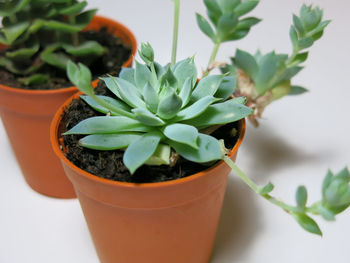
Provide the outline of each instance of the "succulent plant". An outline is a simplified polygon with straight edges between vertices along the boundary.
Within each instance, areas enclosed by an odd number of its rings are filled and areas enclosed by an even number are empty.
[[[196,13],[197,23],[202,32],[208,36],[214,42],[214,48],[210,57],[206,71],[204,72],[204,76],[208,75],[213,66],[212,64],[216,57],[218,51],[221,44],[225,42],[237,40],[244,38],[249,32],[252,26],[253,26],[260,22],[260,19],[253,17],[249,17],[241,18],[254,9],[260,1],[254,0],[243,1],[241,0],[204,0],[207,10],[207,14],[212,24],[200,14]]]
[[[84,147],[101,150],[125,149],[123,163],[132,173],[143,164],[170,164],[172,150],[189,161],[201,163],[207,163],[222,159],[225,152],[220,142],[208,134],[201,132],[211,126],[220,125],[237,121],[251,114],[252,110],[244,105],[245,101],[244,97],[230,98],[234,90],[234,78],[223,75],[212,75],[197,81],[197,72],[193,57],[177,62],[174,66],[168,65],[163,67],[154,61],[153,50],[149,44],[143,44],[139,53],[146,64],[142,64],[136,61],[136,69],[124,68],[121,72],[119,77],[108,77],[102,78],[110,91],[116,95],[116,99],[95,95],[90,82],[91,76],[88,69],[82,64],[78,66],[70,62],[68,66],[68,75],[70,79],[82,91],[89,96],[82,97],[89,105],[109,116],[95,117],[84,120],[64,134],[90,134],[80,140],[80,144]]]
[[[67,0],[4,0],[0,2],[0,15],[2,18],[2,27],[0,27],[0,43],[9,47],[0,58],[0,66],[12,73],[19,76],[19,81],[25,85],[32,85],[46,83],[51,77],[44,68],[49,65],[65,73],[67,63],[69,59],[73,59],[77,61],[84,59],[84,63],[102,55],[106,50],[97,41],[86,41],[80,38],[78,33],[88,25],[95,14],[96,10],[83,11],[87,4],[87,1]]]
[[[247,97],[248,105],[256,111],[249,118],[255,126],[259,126],[257,118],[261,117],[265,107],[273,101],[281,98],[287,95],[295,95],[302,94],[308,90],[300,86],[292,85],[291,81],[294,76],[300,72],[303,68],[301,64],[306,61],[308,54],[307,48],[311,47],[315,41],[321,37],[325,28],[330,22],[330,20],[322,21],[323,12],[319,7],[315,7],[303,5],[300,10],[300,16],[293,15],[294,26],[293,24],[290,29],[290,37],[293,48],[292,55],[282,54],[277,54],[273,51],[263,55],[259,50],[253,55],[245,51],[238,49],[236,51],[235,57],[231,58],[232,64],[226,66],[222,68],[222,73],[229,73],[230,75],[237,76],[238,82],[237,84],[236,95]]]
[[[123,68],[118,78],[111,76],[102,78],[108,88],[115,96],[114,98],[96,95],[91,84],[91,74],[88,68],[82,64],[68,63],[67,73],[70,80],[84,93],[81,97],[91,107],[106,116],[91,117],[82,121],[69,130],[63,135],[87,135],[80,140],[80,146],[92,149],[105,151],[119,149],[124,150],[123,162],[132,174],[142,165],[172,165],[178,155],[192,162],[211,164],[218,160],[223,160],[247,186],[259,195],[288,213],[307,231],[314,234],[322,235],[320,228],[309,214],[320,215],[327,220],[334,220],[335,216],[350,207],[350,174],[346,168],[334,176],[330,170],[322,183],[322,200],[307,207],[307,189],[303,186],[298,187],[296,194],[296,206],[290,205],[270,195],[274,188],[272,182],[262,186],[256,185],[226,154],[225,142],[209,135],[219,126],[236,121],[252,114],[253,110],[245,105],[246,97],[233,97],[237,81],[236,76],[225,74],[205,76],[198,80],[193,57],[177,62],[176,57],[179,0],[175,0],[174,39],[171,63],[163,67],[154,60],[154,52],[150,44],[142,43],[139,54],[145,65],[137,62],[135,68]],[[289,59],[291,64],[281,76],[294,75],[290,73],[297,71],[300,58],[300,43]],[[270,64],[288,60],[287,56],[272,53],[259,57],[259,61],[270,60]],[[218,0],[212,1],[207,0],[206,5],[222,5],[248,2]],[[248,57],[248,62],[253,61],[245,52],[238,50],[236,57]],[[309,21],[304,14],[313,10],[303,6],[303,21]],[[261,84],[256,92],[266,92],[266,87]],[[313,28],[324,28],[328,22],[315,25]],[[315,34],[300,35],[300,40]],[[316,39],[320,35],[318,30]],[[213,16],[209,11],[209,17]],[[308,24],[307,29],[312,27]]]

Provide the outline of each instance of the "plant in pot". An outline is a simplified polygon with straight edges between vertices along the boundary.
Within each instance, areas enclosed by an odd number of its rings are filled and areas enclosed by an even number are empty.
[[[297,189],[297,206],[289,205],[271,196],[273,185],[258,186],[245,175],[234,163],[237,151],[243,139],[245,127],[244,118],[254,111],[246,106],[244,97],[233,97],[235,78],[224,74],[206,76],[197,81],[197,72],[193,57],[176,62],[176,47],[179,1],[175,0],[174,46],[171,63],[163,67],[154,61],[154,53],[150,44],[142,44],[139,53],[144,64],[137,62],[134,69],[123,69],[118,77],[103,77],[95,91],[91,84],[91,73],[85,65],[69,63],[67,71],[69,78],[82,92],[75,95],[64,104],[56,114],[51,127],[51,139],[54,150],[61,160],[67,175],[74,185],[101,262],[183,262],[200,263],[209,261],[216,231],[228,175],[231,169],[255,192],[292,215],[303,228],[312,233],[321,234],[319,227],[309,214],[320,214],[329,221],[350,205],[349,171],[345,169],[335,176],[330,171],[324,182],[322,200],[307,207],[307,190],[302,186]]]
[[[99,16],[95,16],[96,10],[84,10],[87,5],[87,1],[65,0],[6,0],[0,2],[0,14],[2,21],[0,32],[0,114],[12,146],[25,178],[29,185],[35,190],[43,194],[54,197],[71,198],[76,196],[71,183],[66,178],[60,165],[50,146],[49,133],[49,128],[52,117],[58,108],[66,99],[77,91],[66,77],[65,72],[68,60],[85,63],[91,68],[95,76],[107,73],[119,73],[121,66],[131,66],[132,56],[136,51],[136,42],[132,33],[125,27],[117,22]]]

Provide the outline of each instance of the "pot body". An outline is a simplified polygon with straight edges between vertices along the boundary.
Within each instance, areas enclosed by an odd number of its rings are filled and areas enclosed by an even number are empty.
[[[207,170],[188,177],[176,180],[158,183],[138,184],[117,182],[97,177],[78,168],[67,159],[62,151],[60,124],[63,107],[56,114],[51,126],[51,140],[54,151],[60,158],[67,176],[73,184],[77,194],[96,249],[101,263],[205,263],[209,262],[221,211],[228,175],[231,169],[222,161]],[[240,138],[230,154],[231,159],[235,160],[238,149],[243,139],[245,128],[245,123],[243,119],[240,123]],[[70,104],[71,98],[65,105]]]
[[[51,197],[64,198],[72,198],[76,197],[74,190],[72,185],[65,175],[61,165],[58,159],[55,155],[50,144],[50,124],[53,117],[58,108],[71,96],[77,92],[77,88],[73,87],[56,90],[25,90],[8,87],[0,84],[0,115],[12,147],[26,181],[34,190],[40,193]],[[132,46],[132,54],[136,53],[136,43],[135,38],[131,32],[124,26],[112,20],[103,17],[95,16],[91,23],[86,29],[97,29],[106,25],[111,33],[121,37],[127,45]],[[125,62],[123,66],[131,66],[132,62],[132,55],[129,60]]]

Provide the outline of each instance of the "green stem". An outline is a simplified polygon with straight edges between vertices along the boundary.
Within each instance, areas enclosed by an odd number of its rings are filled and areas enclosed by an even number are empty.
[[[267,200],[271,203],[281,208],[287,212],[289,213],[292,212],[301,212],[299,207],[292,206],[288,205],[281,201],[268,194],[261,194],[260,191],[261,188],[254,183],[251,179],[247,177],[243,171],[239,169],[239,168],[228,156],[224,156],[224,160],[229,167],[239,176],[241,180],[249,186],[253,191],[261,196]]]
[[[214,47],[211,54],[207,67],[206,71],[204,72],[202,77],[204,77],[208,75],[209,73],[209,69],[211,65],[215,60],[221,43],[215,43]]]
[[[80,45],[79,44],[79,42],[78,33],[76,32],[77,33],[73,33],[72,36],[73,45],[76,46]],[[71,15],[70,17],[69,15],[69,21],[71,25],[75,25],[76,22],[75,15]]]
[[[180,7],[180,0],[174,0],[174,21],[173,34],[172,53],[171,60],[171,64],[172,66],[175,65],[176,61],[177,46],[178,38],[179,17]]]

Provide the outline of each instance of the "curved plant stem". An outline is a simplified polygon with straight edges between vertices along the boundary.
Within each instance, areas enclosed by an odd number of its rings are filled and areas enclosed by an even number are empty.
[[[215,61],[219,48],[221,43],[217,43],[215,44],[210,57],[207,67],[206,71],[204,72],[202,77],[206,77],[209,73],[210,72],[210,68],[211,64]]]
[[[174,0],[174,21],[173,34],[172,53],[171,61],[171,65],[175,65],[176,61],[177,46],[178,38],[178,30],[179,20],[180,4],[180,0]]]
[[[285,203],[277,199],[269,194],[262,194],[260,188],[261,190],[261,187],[257,186],[251,179],[247,177],[243,171],[227,156],[226,157],[225,155],[224,160],[228,166],[229,165],[232,170],[239,176],[241,180],[249,186],[253,191],[261,196],[267,200],[271,203],[281,208],[287,212],[289,213],[298,212],[302,212],[299,207],[292,206]]]

